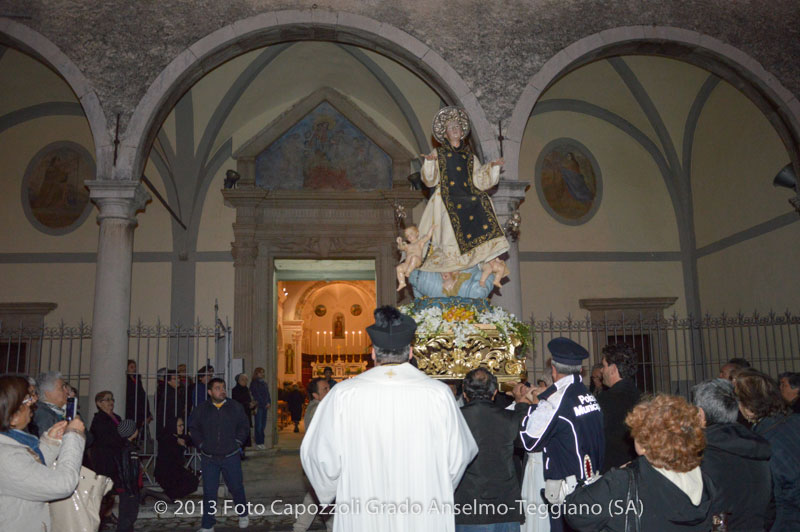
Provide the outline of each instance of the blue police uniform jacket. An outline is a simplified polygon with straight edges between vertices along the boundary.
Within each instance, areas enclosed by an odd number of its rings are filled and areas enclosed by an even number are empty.
[[[523,421],[521,437],[527,452],[543,452],[545,479],[564,479],[573,474],[579,482],[601,470],[605,447],[602,413],[596,399],[585,387],[579,375],[570,375],[560,379],[539,396],[539,404],[531,406],[526,417]]]

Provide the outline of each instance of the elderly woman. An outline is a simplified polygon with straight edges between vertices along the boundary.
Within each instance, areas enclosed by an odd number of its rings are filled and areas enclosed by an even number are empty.
[[[639,458],[620,469],[613,469],[591,484],[580,487],[567,499],[566,516],[568,524],[577,530],[599,530],[616,531],[635,530],[667,532],[710,531],[712,524],[711,500],[716,494],[714,486],[701,471],[700,465],[705,444],[703,416],[698,408],[675,396],[660,395],[636,405],[624,422],[629,426]],[[637,518],[640,522],[638,529],[632,526]]]
[[[70,422],[62,421],[53,425],[48,432],[38,439],[24,431],[31,420],[31,409],[34,399],[29,392],[29,384],[25,378],[14,376],[2,376],[0,382],[0,483],[0,531],[51,530],[51,521],[47,502],[64,498],[70,495],[78,485],[83,451],[85,440],[83,423],[78,417]],[[57,464],[53,467],[57,457]]]
[[[771,531],[800,530],[800,416],[791,413],[782,399],[777,382],[767,375],[752,369],[745,369],[735,374],[734,388],[741,413],[753,425],[752,430],[770,443],[771,450],[770,465],[776,514],[776,518]]]
[[[117,461],[127,441],[119,435],[117,428],[122,418],[113,412],[115,401],[112,392],[106,390],[96,393],[95,400],[98,410],[95,414],[91,424],[90,431],[93,441],[90,451],[91,461],[94,469],[97,473],[111,478],[115,486],[119,486],[121,482],[118,474]],[[111,490],[103,499],[100,515],[104,522],[108,520],[114,520],[110,513],[113,505],[115,490]]]

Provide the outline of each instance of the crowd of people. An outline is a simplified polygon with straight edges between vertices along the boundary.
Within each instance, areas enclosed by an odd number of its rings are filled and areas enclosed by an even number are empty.
[[[101,528],[114,528],[119,531],[132,531],[140,506],[149,497],[171,502],[189,496],[197,491],[200,481],[199,474],[186,466],[192,448],[197,450],[207,497],[216,497],[220,471],[234,494],[238,484],[243,499],[244,491],[239,462],[244,456],[243,449],[249,442],[254,416],[256,445],[263,450],[270,397],[263,368],[256,368],[249,388],[247,374],[238,375],[233,402],[228,402],[224,380],[214,377],[214,367],[207,366],[198,370],[196,383],[186,372],[186,366],[159,370],[153,409],[135,361],[128,360],[125,418],[115,411],[115,397],[111,391],[101,391],[94,397],[96,411],[90,423],[85,426],[77,404],[77,391],[57,372],[46,372],[36,378],[13,375],[0,377],[0,506],[0,531],[52,530],[47,503],[69,497],[77,488],[81,465],[111,479],[114,488],[102,499],[98,519]],[[139,455],[144,451],[155,456],[154,478],[161,490],[144,487],[144,465]],[[231,412],[239,417],[234,425],[214,418],[218,411],[226,420]],[[156,446],[149,435],[151,423],[155,428]],[[229,455],[235,451],[236,464],[232,464]],[[67,407],[70,400],[75,401],[73,412]],[[239,523],[247,527],[247,515]]]
[[[368,328],[376,367],[337,384],[330,371],[310,381],[305,395],[297,385],[282,391],[297,431],[307,397],[300,457],[309,487],[294,532],[305,532],[319,514],[329,531],[385,530],[478,532],[601,530],[619,531],[800,530],[800,373],[782,373],[776,380],[735,357],[722,366],[719,377],[696,384],[689,400],[671,394],[642,395],[636,385],[636,351],[623,343],[604,347],[600,361],[589,370],[590,389],[582,382],[587,349],[568,338],[553,338],[547,345],[550,371],[533,385],[519,381],[505,394],[489,367],[478,367],[450,387],[428,377],[413,365],[412,345],[417,323],[391,306],[375,310],[375,324]],[[113,480],[114,486],[100,510],[100,517],[121,531],[133,530],[141,502],[149,495],[171,501],[191,496],[203,482],[202,532],[213,531],[220,475],[239,509],[238,526],[249,526],[242,462],[252,434],[256,446],[263,449],[270,397],[263,367],[238,376],[229,401],[226,384],[209,365],[199,370],[194,381],[184,367],[159,370],[153,409],[134,361],[129,361],[125,418],[115,412],[113,393],[101,390],[94,398],[97,409],[87,431],[79,413],[71,414],[67,405],[77,392],[55,371],[33,378],[8,375],[0,377],[0,531],[51,530],[48,502],[66,498],[76,489],[82,464]],[[157,442],[154,477],[161,491],[144,488],[141,449],[148,446],[149,426],[154,425]],[[184,465],[190,448],[197,450],[202,478]]]

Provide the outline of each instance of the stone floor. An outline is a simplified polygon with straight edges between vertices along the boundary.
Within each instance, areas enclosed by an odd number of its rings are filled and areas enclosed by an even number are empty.
[[[243,469],[247,499],[259,515],[250,515],[250,531],[291,531],[295,516],[282,514],[283,504],[298,504],[302,502],[306,490],[299,458],[299,448],[303,433],[301,423],[301,433],[294,433],[290,428],[279,433],[279,442],[275,449],[264,451],[247,450],[247,458],[243,463]],[[165,513],[160,506],[156,510],[156,503],[150,499],[141,508],[134,530],[151,532],[160,531],[182,532],[199,530],[201,513],[199,508],[200,494],[189,499],[169,505]],[[239,530],[237,517],[231,512],[228,518],[217,517],[218,522],[214,531],[221,532]],[[317,519],[310,530],[325,530],[324,525]],[[220,496],[219,505],[223,504],[224,497]]]

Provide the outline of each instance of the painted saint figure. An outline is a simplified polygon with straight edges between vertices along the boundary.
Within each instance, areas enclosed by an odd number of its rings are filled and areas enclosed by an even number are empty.
[[[420,233],[426,234],[433,229],[432,244],[419,270],[433,272],[454,272],[492,261],[509,249],[509,244],[497,219],[491,200],[486,192],[499,182],[500,167],[504,164],[503,159],[497,159],[483,166],[464,140],[469,133],[469,121],[465,112],[458,107],[447,107],[440,110],[434,119],[433,128],[434,136],[442,145],[426,156],[421,171],[422,180],[429,187],[435,187],[423,214],[419,226]]]

